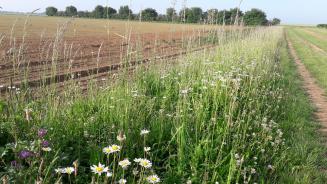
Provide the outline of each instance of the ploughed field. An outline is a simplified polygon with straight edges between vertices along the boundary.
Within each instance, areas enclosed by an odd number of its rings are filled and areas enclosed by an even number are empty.
[[[39,17],[33,16],[28,17],[24,16],[0,16],[0,89],[1,93],[5,93],[9,90],[15,89],[16,90],[25,86],[33,87],[55,83],[59,86],[63,86],[65,81],[72,79],[78,81],[80,86],[85,90],[89,80],[94,79],[99,82],[107,80],[108,73],[123,67],[134,65],[160,59],[174,58],[189,51],[194,51],[210,46],[209,42],[204,41],[204,36],[209,34],[211,26],[136,22],[128,21],[84,19]]]

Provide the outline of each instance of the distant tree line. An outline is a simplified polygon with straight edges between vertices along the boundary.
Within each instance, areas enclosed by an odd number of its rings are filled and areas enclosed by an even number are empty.
[[[318,24],[317,27],[320,28],[327,28],[327,24]]]
[[[166,10],[166,14],[159,14],[155,9],[151,8],[147,8],[143,10],[138,13],[134,13],[128,6],[121,6],[118,11],[114,8],[105,6],[97,5],[93,11],[78,11],[76,7],[72,6],[66,7],[65,11],[58,11],[58,9],[54,7],[50,7],[46,8],[46,15],[51,16],[70,16],[89,18],[95,18],[102,19],[106,18],[119,19],[125,19],[145,21],[165,21],[170,22],[201,23],[213,24],[228,25],[234,25],[232,24],[253,26],[260,25],[276,25],[280,24],[281,20],[277,18],[270,20],[267,19],[266,13],[259,9],[254,8],[248,11],[244,12],[237,8],[233,8],[229,10],[224,10],[218,11],[218,9],[210,9],[204,12],[200,7],[184,8],[178,12],[173,8],[169,8]]]

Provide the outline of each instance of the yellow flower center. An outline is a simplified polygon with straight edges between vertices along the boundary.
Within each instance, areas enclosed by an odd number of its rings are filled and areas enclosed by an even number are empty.
[[[118,146],[112,146],[112,148],[114,151],[118,150]]]
[[[101,167],[96,167],[96,171],[99,172],[103,172],[104,169]]]
[[[142,165],[146,166],[149,165],[148,162],[144,161],[142,161]]]
[[[108,153],[110,152],[110,149],[109,148],[105,148],[105,150],[104,151]]]

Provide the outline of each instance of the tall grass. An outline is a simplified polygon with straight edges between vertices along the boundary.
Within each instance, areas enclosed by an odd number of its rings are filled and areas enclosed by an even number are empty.
[[[243,31],[231,31],[227,33],[220,30],[214,31],[215,44],[219,44],[218,48],[189,53],[172,64],[167,64],[163,61],[158,64],[150,63],[137,67],[133,75],[119,74],[116,80],[104,89],[93,87],[84,96],[77,91],[68,95],[42,94],[38,99],[26,98],[15,93],[17,97],[0,103],[1,154],[0,161],[0,170],[3,181],[22,183],[116,183],[156,183],[159,179],[163,183],[267,183],[312,181],[313,173],[305,175],[307,180],[301,180],[297,178],[287,178],[287,174],[294,174],[294,165],[298,164],[300,173],[304,173],[310,169],[302,168],[310,164],[300,163],[306,156],[310,156],[310,146],[303,148],[303,158],[295,159],[293,153],[299,150],[294,149],[289,151],[289,147],[301,139],[291,139],[290,130],[303,130],[289,127],[298,119],[291,115],[288,103],[293,104],[293,99],[288,96],[288,87],[285,83],[285,77],[291,78],[281,69],[280,56],[283,40],[283,28],[260,28]],[[322,150],[313,153],[315,162]],[[101,169],[95,170],[99,163],[106,165]],[[313,132],[314,128],[308,128],[307,135]],[[188,40],[188,46],[196,43]],[[300,119],[306,127],[306,119]],[[203,37],[212,42],[212,37]],[[318,143],[313,148],[320,147]]]

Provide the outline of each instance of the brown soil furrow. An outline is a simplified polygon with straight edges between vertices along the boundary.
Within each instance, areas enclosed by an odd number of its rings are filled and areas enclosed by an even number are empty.
[[[115,71],[121,69],[121,68],[132,67],[139,64],[147,63],[152,60],[150,59],[152,58],[149,58],[138,61],[132,61],[127,64],[121,63],[114,64],[110,65],[106,65],[76,70],[69,73],[63,72],[65,73],[58,74],[54,76],[41,78],[36,78],[33,80],[26,81],[25,83],[21,81],[16,83],[10,84],[16,88],[20,88],[24,86],[25,85],[31,88],[40,87],[38,86],[48,85],[56,83],[61,83],[65,81],[71,80],[71,76],[77,76],[80,78],[82,78],[103,73],[107,73],[111,71]],[[186,53],[191,52],[197,51],[212,47],[213,46],[206,46],[204,47],[197,48],[189,51],[179,51],[165,55],[155,57],[154,60],[159,59],[170,59],[175,58],[181,55],[185,55]],[[1,93],[5,93],[9,90],[5,87],[1,87],[0,90]]]
[[[25,66],[21,66],[16,69],[16,73],[21,74],[14,76],[13,74],[15,73],[13,69],[5,68],[1,68],[1,75],[0,80],[1,84],[5,85],[9,85],[11,79],[15,83],[25,79],[27,77],[23,75],[27,70],[29,74],[26,80],[33,80],[34,77],[38,78],[45,75],[45,77],[51,75],[53,68],[51,61],[46,61],[42,62],[38,61],[35,61],[34,66],[32,62]],[[99,65],[108,64],[113,64],[117,63],[121,61],[120,56],[121,51],[116,51],[115,53],[111,52],[112,53],[105,52],[101,53],[98,58],[94,56],[87,57],[83,58],[77,58],[77,60],[75,56],[73,61],[70,66],[68,59],[63,59],[56,62],[57,74],[64,73],[69,73],[76,68],[79,70],[83,68],[95,67]],[[178,45],[164,46],[158,45],[160,46],[150,46],[148,50],[143,50],[141,54],[142,55],[147,58],[154,54],[155,50],[157,55],[162,55],[162,53],[170,53],[173,51],[182,50]],[[132,56],[140,53],[135,51]],[[99,62],[95,61],[98,59]]]
[[[319,86],[316,83],[314,78],[306,68],[299,57],[298,56],[293,46],[291,41],[287,39],[288,45],[290,52],[290,53],[294,60],[297,66],[298,70],[299,73],[303,80],[303,86],[310,98],[316,109],[315,115],[317,119],[321,124],[322,126],[321,131],[327,134],[327,99],[326,99],[324,90]]]

